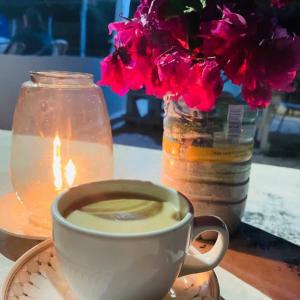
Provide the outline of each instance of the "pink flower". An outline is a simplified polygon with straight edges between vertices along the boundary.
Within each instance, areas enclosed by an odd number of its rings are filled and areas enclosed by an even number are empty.
[[[262,41],[258,47],[253,50],[253,58],[250,62],[250,67],[257,81],[264,82],[273,89],[281,91],[289,91],[292,83],[296,75],[296,71],[300,68],[300,38],[296,36],[290,36],[281,28],[277,27],[275,31],[271,37]]]
[[[165,88],[160,80],[157,67],[154,65],[151,71],[150,75],[145,83],[145,88],[146,94],[155,96],[158,98],[163,98],[166,94]]]
[[[152,28],[153,24],[142,18],[140,20],[135,18],[134,20],[123,22],[117,22],[109,24],[109,32],[116,31],[114,39],[116,48],[115,52],[101,63],[102,75],[102,79],[98,84],[105,85],[110,85],[114,91],[120,94],[124,94],[130,89],[137,90],[146,87],[146,93],[161,97],[165,95],[171,89],[175,91],[175,87],[170,81],[166,80],[164,73],[170,74],[167,69],[167,61],[169,53],[175,48],[180,49],[184,43],[183,36],[180,40],[180,31],[173,30],[174,35],[179,34],[177,39],[171,33],[171,29],[176,23],[171,23],[163,30],[159,30]],[[160,67],[159,71],[157,64],[160,59]],[[164,77],[163,82],[160,77]]]
[[[141,0],[141,2],[137,8],[137,9],[134,15],[134,18],[140,19],[147,18],[148,15],[149,17],[149,14],[155,14],[157,17],[158,13],[158,3],[159,5],[161,1],[165,1],[163,0],[154,0],[156,1],[150,0]],[[151,10],[150,8],[151,6]]]
[[[162,54],[161,56],[152,55],[157,58],[153,61],[150,76],[148,76],[145,82],[146,94],[153,95],[158,98],[162,98],[168,93],[173,95],[174,99],[178,97],[181,91],[184,87],[186,83],[187,77],[181,74],[189,74],[192,62],[190,56],[182,49],[175,49]],[[157,54],[160,52],[155,49],[152,51]]]
[[[132,60],[132,57],[126,48],[120,47],[111,55],[107,57],[100,63],[102,76],[98,84],[111,86],[112,90],[118,94],[123,95],[128,92],[129,89],[135,90],[139,90],[144,86],[147,75],[149,72],[149,63],[145,58],[141,56],[135,61]]]
[[[139,21],[135,20],[131,20],[123,22],[118,22],[110,23],[108,26],[110,35],[115,30],[116,34],[114,38],[115,46],[118,50],[119,47],[131,47],[133,43],[134,45],[136,42],[136,40],[141,38],[144,34],[143,27],[141,23]]]
[[[215,1],[210,1],[206,8],[199,10],[200,4],[192,1],[191,7],[187,7],[178,0],[174,2],[175,7],[170,7],[170,2],[166,0],[142,0],[133,19],[122,22],[117,22],[109,24],[109,33],[114,32],[115,51],[101,62],[102,78],[99,83],[103,85],[110,85],[115,92],[123,94],[131,89],[135,90],[145,88],[146,93],[160,98],[170,93],[175,101],[180,98],[184,99],[188,106],[205,111],[209,111],[214,107],[216,98],[221,94],[223,83],[220,75],[222,71],[232,82],[241,86],[243,95],[247,103],[252,107],[264,107],[270,102],[272,90],[285,91],[291,91],[293,81],[300,66],[300,38],[289,34],[286,30],[276,25],[271,18],[256,13],[255,1],[236,2],[232,1],[219,1],[226,3],[240,13],[235,12],[226,7],[218,7]],[[271,0],[274,6],[281,7],[293,0]]]
[[[163,54],[162,56],[158,57],[156,61],[159,79],[162,84],[163,88],[164,88],[165,94],[173,94],[174,98],[178,98],[184,88],[188,83],[188,76],[187,76],[190,72],[191,67],[192,63],[190,55],[186,52],[182,50],[182,51],[176,49],[172,52]]]
[[[221,65],[229,79],[234,83],[242,86],[245,99],[253,108],[255,105],[255,97],[257,97],[257,107],[261,107],[269,103],[272,89],[282,91],[290,91],[292,82],[296,74],[296,70],[300,67],[300,58],[299,54],[300,48],[299,38],[288,35],[285,30],[270,23],[262,23],[259,19],[250,17],[247,21],[241,16],[231,12],[226,7],[223,11],[223,16],[221,20],[216,20],[206,23],[201,26],[200,33],[203,38],[203,51],[206,55],[211,56],[216,55],[217,60]]]
[[[228,56],[232,54],[232,51],[237,53],[238,49],[233,49],[233,47],[237,46],[236,44],[242,42],[246,36],[247,32],[247,22],[241,15],[233,13],[226,7],[223,10],[223,16],[221,20],[215,20],[208,22],[202,22],[200,26],[200,34],[204,39],[202,47],[202,51],[205,55],[210,56],[218,56],[219,58],[223,56]]]
[[[125,81],[125,77],[129,75],[125,74],[126,70],[124,70],[125,67],[118,54],[108,55],[100,64],[101,70],[101,80],[97,83],[100,85],[106,85],[110,86],[112,90],[116,93],[120,95],[123,95],[128,92],[128,88],[126,85]],[[116,79],[116,74],[118,74],[118,76]]]
[[[188,36],[186,28],[182,19],[180,16],[174,16],[170,18],[165,18],[163,14],[164,9],[164,5],[170,5],[166,0],[142,0],[135,13],[134,18],[139,19],[147,31],[153,35],[160,36],[160,34],[167,33],[170,39],[172,39],[175,43],[175,44],[179,43],[183,47],[187,49],[188,47]],[[163,41],[163,39],[160,40]]]
[[[300,57],[299,53],[300,49],[300,39],[297,37],[291,37],[289,36],[283,37],[279,35],[278,38],[275,33],[272,37],[261,42],[259,46],[253,49],[251,53],[244,59],[243,64],[236,64],[240,66],[238,71],[227,68],[225,70],[232,78],[239,79],[235,81],[243,86],[243,94],[245,99],[250,106],[254,107],[256,102],[256,106],[261,108],[267,106],[271,98],[271,91],[273,90],[289,92],[293,90],[292,84],[295,78],[297,69],[300,69]]]
[[[188,76],[188,82],[182,96],[185,102],[189,107],[194,108],[207,112],[211,110],[215,105],[216,98],[220,95],[223,87],[223,82],[220,75],[220,68],[216,61],[212,60],[208,60],[206,61],[197,63],[192,67],[191,71]]]
[[[267,106],[268,106],[272,96],[271,89],[266,87],[262,85],[259,85],[252,89],[245,86],[243,87],[242,92],[243,97],[248,100],[247,101],[248,105],[252,108],[263,108]]]
[[[168,33],[172,39],[173,39],[182,47],[186,49],[188,49],[189,45],[188,44],[188,35],[186,29],[182,20],[180,17],[174,17],[167,20],[161,20],[158,22],[158,26],[160,30]]]
[[[108,85],[112,87],[112,90],[121,95],[125,94],[129,89],[138,90],[143,87],[148,76],[150,76],[152,61],[147,57],[152,54],[149,42],[144,34],[142,25],[136,21],[129,21],[125,22],[116,22],[109,25],[110,34],[113,31],[117,31],[115,38],[115,43],[116,49],[114,53],[106,58],[101,62],[102,78],[99,84],[104,85]]]
[[[271,0],[271,2],[273,6],[278,8],[282,8],[289,4],[293,2],[293,0]]]

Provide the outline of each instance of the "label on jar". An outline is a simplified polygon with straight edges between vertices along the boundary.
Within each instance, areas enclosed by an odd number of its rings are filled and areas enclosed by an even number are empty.
[[[244,106],[242,105],[229,105],[227,119],[227,125],[228,123],[227,132],[229,138],[239,138],[241,133],[243,116],[244,116]]]
[[[253,147],[252,143],[248,144],[238,145],[231,145],[212,147],[204,147],[192,145],[191,143],[186,143],[168,139],[167,137],[163,137],[163,146],[164,152],[171,155],[176,159],[182,159],[190,161],[194,161],[205,162],[205,161],[212,162],[243,162],[247,161],[252,158]]]

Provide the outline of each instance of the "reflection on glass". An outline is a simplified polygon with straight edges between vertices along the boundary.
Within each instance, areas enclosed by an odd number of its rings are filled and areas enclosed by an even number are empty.
[[[87,74],[60,72],[38,72],[31,74],[31,80],[23,84],[15,112],[13,124],[13,134],[11,164],[12,183],[19,198],[29,212],[31,222],[38,226],[50,229],[50,205],[56,195],[74,185],[99,180],[112,179],[113,166],[111,129],[102,92],[92,81],[92,76]]]

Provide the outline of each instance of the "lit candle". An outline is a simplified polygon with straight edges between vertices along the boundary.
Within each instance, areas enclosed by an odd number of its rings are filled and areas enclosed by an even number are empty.
[[[64,177],[63,179],[62,172],[63,174],[62,169],[61,146],[61,141],[58,135],[57,134],[53,142],[53,163],[52,165],[54,181],[54,186],[56,190],[56,191],[60,191],[66,188],[66,187],[70,187],[73,185],[76,175],[76,169],[75,165],[72,160],[73,159],[69,159],[68,162],[64,168]],[[65,182],[68,184],[64,185],[64,183]]]
[[[52,165],[54,180],[54,185],[56,190],[59,191],[61,190],[63,185],[62,180],[61,160],[61,143],[60,139],[58,135],[57,134],[53,142],[53,167]]]
[[[66,181],[67,181],[68,187],[71,187],[73,185],[75,177],[76,177],[76,168],[72,160],[70,159],[65,167],[65,173],[64,173]]]

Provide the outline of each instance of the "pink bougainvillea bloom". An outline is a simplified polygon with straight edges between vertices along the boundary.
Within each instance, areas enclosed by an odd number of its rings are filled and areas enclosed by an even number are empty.
[[[99,84],[104,85],[108,85],[112,87],[112,90],[121,95],[125,93],[130,89],[134,90],[138,90],[143,87],[148,76],[150,76],[151,68],[151,54],[152,50],[150,46],[142,26],[138,21],[127,21],[125,22],[117,22],[109,24],[109,32],[116,31],[115,40],[115,44],[116,48],[115,52],[101,63],[102,75],[102,79]]]
[[[293,81],[300,66],[300,39],[296,36],[289,35],[286,30],[276,25],[274,20],[255,13],[251,4],[251,13],[241,6],[230,5],[231,8],[237,8],[239,13],[232,11],[227,7],[210,4],[210,10],[208,14],[206,8],[201,13],[203,18],[197,33],[198,21],[190,27],[189,15],[178,13],[172,14],[167,0],[142,0],[132,20],[112,23],[108,26],[111,34],[114,30],[115,52],[101,62],[102,76],[100,84],[105,85],[110,85],[115,92],[123,94],[131,89],[135,90],[145,88],[146,93],[160,98],[170,93],[175,101],[180,98],[184,99],[188,106],[205,111],[209,111],[214,107],[216,99],[221,93],[223,83],[220,75],[222,71],[232,82],[241,86],[243,95],[247,103],[252,107],[264,107],[270,102],[272,90],[285,91],[291,91]],[[271,0],[274,7],[282,7],[292,0]]]
[[[121,55],[121,61],[115,59],[111,63],[115,63],[114,70],[124,70],[128,71],[127,78],[122,78],[121,82],[126,84],[126,89],[139,89],[146,85],[146,92],[152,91],[153,94],[157,96],[161,94],[162,89],[166,87],[166,85],[162,85],[158,76],[158,70],[154,67],[155,63],[155,59],[163,53],[175,47],[179,47],[184,44],[183,35],[178,25],[173,31],[174,35],[178,34],[178,40],[171,33],[171,27],[166,26],[165,30],[160,30],[157,28],[151,28],[151,24],[144,20],[142,21],[135,19],[130,21],[110,23],[109,28],[109,32],[116,31],[115,37],[116,55]],[[123,58],[124,50],[126,50],[126,63]],[[119,78],[121,75],[115,74],[115,78]],[[106,80],[102,80],[100,83],[108,82]],[[119,49],[122,49],[121,54]],[[145,17],[150,18],[150,16]]]
[[[187,75],[189,74],[192,64],[191,57],[186,51],[181,50],[175,50],[168,53],[168,52],[159,57],[156,61],[158,71],[158,75],[166,94],[172,94],[176,99],[180,95],[182,90],[188,83],[188,79]]]
[[[186,28],[184,22],[180,16],[173,16],[169,18],[165,18],[162,12],[164,10],[163,5],[168,3],[166,0],[154,0],[156,1],[148,0],[143,0],[135,13],[134,18],[140,20],[144,27],[150,32],[152,37],[159,36],[166,32],[169,36],[169,38],[174,39],[175,43],[174,47],[178,43],[183,47],[187,49],[188,47],[188,36]],[[163,39],[160,40],[163,41]]]
[[[282,8],[289,4],[293,2],[293,0],[271,0],[271,2],[273,6],[278,8]]]
[[[211,60],[207,60],[207,61],[194,64],[190,72],[188,77],[189,83],[186,87],[185,91],[182,94],[183,99],[188,106],[192,108],[196,108],[202,111],[209,112],[215,105],[216,98],[221,94],[223,83],[220,74],[220,70],[219,66],[216,61]]]
[[[126,49],[121,47],[122,48],[117,49],[113,54],[107,57],[100,63],[102,76],[98,84],[111,86],[113,91],[120,95],[124,95],[130,89],[134,90],[138,90],[142,88],[144,84],[145,79],[145,75],[149,67],[147,65],[144,69],[144,72],[142,66],[143,62],[148,63],[142,59],[138,62],[132,63],[130,56]],[[141,64],[137,67],[138,63]]]
[[[300,59],[299,52],[300,50],[299,37],[289,36],[285,30],[271,23],[263,24],[256,18],[250,18],[247,22],[242,16],[230,12],[228,8],[224,8],[222,20],[214,20],[203,25],[200,29],[200,33],[203,38],[203,50],[206,55],[212,55],[215,53],[217,60],[230,80],[237,85],[241,85],[245,92],[243,93],[247,102],[254,106],[255,102],[255,97],[257,97],[257,106],[261,107],[267,104],[270,99],[269,94],[271,90],[287,91],[291,91],[291,84],[296,74],[296,70],[300,67]],[[262,95],[269,96],[263,102]]]
[[[253,50],[253,58],[250,63],[251,72],[252,72],[257,80],[265,83],[273,89],[281,91],[290,91],[291,85],[296,75],[296,71],[300,68],[300,38],[288,36],[284,37],[280,35],[278,39],[275,33],[272,38],[264,40],[259,47]]]
[[[245,85],[242,89],[242,94],[248,105],[252,108],[263,108],[269,105],[272,96],[271,89],[262,85],[258,85],[255,89],[248,89]]]
[[[158,23],[159,29],[162,31],[168,32],[169,35],[180,44],[180,46],[186,49],[188,49],[189,45],[188,44],[188,35],[183,22],[180,17],[174,17],[167,20],[160,20]]]
[[[134,43],[135,43],[137,38],[138,39],[144,35],[143,27],[141,23],[139,21],[135,20],[127,20],[129,21],[122,22],[118,22],[110,23],[108,26],[110,35],[114,30],[116,33],[114,39],[116,48],[123,47],[129,47]]]
[[[153,95],[158,98],[163,98],[166,94],[165,88],[159,78],[158,71],[158,70],[154,63],[150,74],[145,83],[145,88],[146,94],[151,95]]]
[[[233,13],[226,7],[223,10],[223,16],[221,20],[215,20],[208,22],[202,22],[200,26],[200,34],[204,40],[202,47],[202,51],[205,55],[212,56],[216,55],[219,56],[225,56],[230,55],[236,43],[238,43],[243,40],[246,35],[247,31],[247,22],[241,15]],[[236,48],[235,51],[239,51]]]
[[[128,92],[128,88],[125,83],[124,76],[128,76],[124,73],[124,66],[119,56],[115,54],[106,57],[100,62],[101,72],[101,80],[97,83],[100,85],[105,85],[110,86],[112,90],[116,93],[120,95],[123,95]]]
[[[150,15],[154,17],[152,18],[157,18],[159,13],[159,8],[162,2],[166,1],[164,0],[154,0],[156,1],[150,0],[141,0],[141,2],[137,8],[136,12],[135,10],[134,18],[140,19],[144,19],[148,17]]]
[[[264,40],[257,48],[253,49],[247,60],[244,64],[245,68],[244,80],[240,82],[243,86],[244,91],[243,94],[250,106],[254,107],[256,102],[258,107],[265,107],[271,99],[271,90],[289,92],[293,90],[292,84],[295,78],[297,69],[300,69],[300,40],[298,37],[294,37],[278,35],[278,39],[275,33],[271,38]],[[238,74],[234,74],[235,78]],[[264,95],[266,98],[262,99]],[[255,97],[257,98],[255,103]]]

